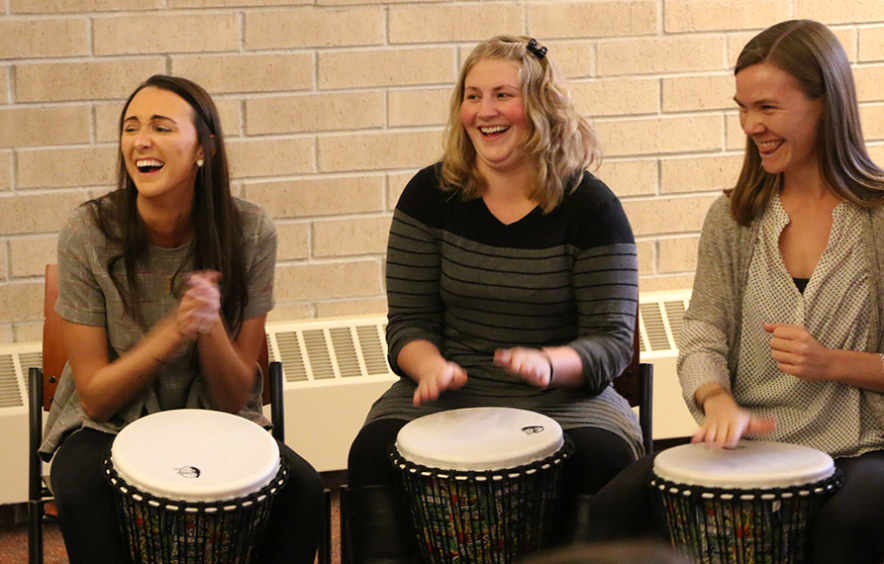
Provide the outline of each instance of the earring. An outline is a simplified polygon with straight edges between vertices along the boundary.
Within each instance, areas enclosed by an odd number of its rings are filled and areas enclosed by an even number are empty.
[[[203,159],[199,159],[196,161],[196,165],[201,168],[203,166],[204,162],[204,160]]]

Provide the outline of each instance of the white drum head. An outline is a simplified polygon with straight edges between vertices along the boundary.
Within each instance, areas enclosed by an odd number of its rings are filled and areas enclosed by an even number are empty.
[[[279,448],[272,435],[258,425],[239,416],[210,410],[182,409],[159,412],[139,419],[125,427],[114,440],[111,455],[114,469],[127,483],[155,496],[186,502],[210,502],[241,497],[259,490],[274,478],[279,468]]]
[[[396,447],[402,457],[413,463],[439,469],[470,471],[482,471],[512,468],[546,458],[559,450],[563,444],[562,430],[558,423],[549,417],[533,412],[509,408],[466,408],[440,412],[419,418],[405,425],[398,434]]]
[[[700,443],[678,446],[661,452],[655,459],[654,473],[661,478],[679,484],[713,487],[741,489],[761,488],[766,489],[805,485],[826,479],[834,473],[833,459],[827,454],[805,446],[783,443],[742,440],[735,449],[721,449]]]

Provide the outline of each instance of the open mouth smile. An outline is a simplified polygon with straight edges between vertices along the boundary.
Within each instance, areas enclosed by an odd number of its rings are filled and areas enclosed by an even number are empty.
[[[505,126],[499,125],[497,126],[486,126],[478,127],[478,129],[483,136],[498,134],[506,132],[511,126]]]
[[[774,153],[784,142],[783,140],[777,140],[773,141],[766,141],[762,142],[756,141],[756,144],[759,150],[759,152],[762,156],[766,156]]]
[[[136,168],[142,173],[147,173],[155,171],[164,167],[164,163],[156,159],[139,159],[135,161]]]

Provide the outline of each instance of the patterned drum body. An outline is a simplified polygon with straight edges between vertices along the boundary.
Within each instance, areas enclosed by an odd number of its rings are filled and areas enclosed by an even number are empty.
[[[116,495],[124,541],[134,563],[214,564],[255,562],[269,513],[272,498],[286,482],[287,470],[281,462],[278,447],[272,436],[259,426],[238,416],[213,411],[186,409],[160,412],[140,419],[125,427],[114,441],[110,454],[105,463],[107,476]]]
[[[700,444],[684,445],[663,451],[655,460],[654,475],[651,485],[659,501],[660,515],[674,547],[698,564],[800,564],[808,561],[808,526],[824,501],[841,486],[841,476],[828,455],[807,447],[782,443],[751,441],[741,441],[736,449],[724,450]]]
[[[469,408],[442,412],[420,418],[402,428],[391,451],[392,462],[398,470],[412,516],[424,562],[435,564],[461,563],[478,564],[491,563],[510,564],[521,556],[548,544],[558,510],[563,461],[573,452],[573,444],[563,436],[560,426],[552,419],[532,412],[506,408]]]

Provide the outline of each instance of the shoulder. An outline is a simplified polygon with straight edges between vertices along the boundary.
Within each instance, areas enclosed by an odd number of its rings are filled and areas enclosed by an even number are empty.
[[[108,195],[98,199],[85,202],[70,212],[60,231],[58,241],[60,247],[66,244],[90,245],[103,244],[105,238],[96,222],[96,208],[108,204]]]
[[[569,238],[577,242],[580,247],[588,247],[615,244],[634,244],[634,238],[630,224],[620,201],[607,185],[589,172],[585,172],[583,178],[576,188],[566,195],[560,205],[550,213],[550,220],[556,222],[562,218],[575,230]]]
[[[706,215],[702,230],[703,236],[707,238],[712,237],[720,239],[737,239],[751,234],[756,229],[764,214],[764,209],[759,213],[749,226],[741,226],[732,215],[730,198],[726,195],[720,195],[711,205]]]
[[[404,189],[397,203],[396,210],[409,216],[427,223],[432,223],[432,218],[436,216],[440,206],[445,206],[452,202],[461,202],[460,198],[452,192],[443,191],[439,179],[440,163],[436,163],[421,170],[414,175]]]
[[[588,210],[595,208],[603,208],[615,203],[619,206],[619,200],[610,188],[601,180],[586,170],[579,184],[563,199],[563,203],[573,206],[581,207]]]
[[[237,198],[233,198],[233,202],[239,216],[244,237],[248,238],[253,237],[260,239],[265,239],[275,235],[276,231],[275,226],[269,214],[260,205]]]

